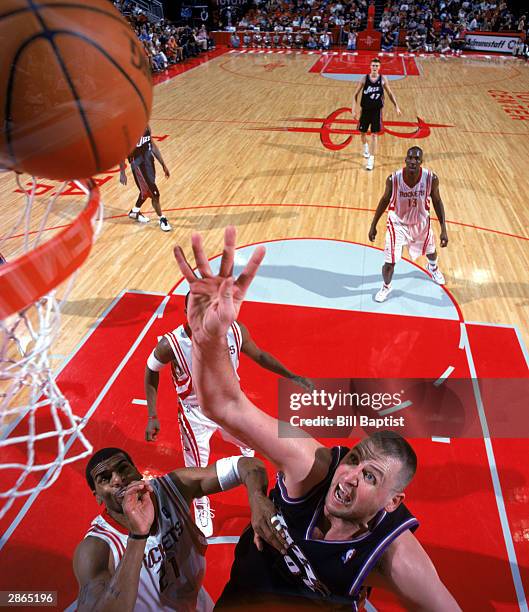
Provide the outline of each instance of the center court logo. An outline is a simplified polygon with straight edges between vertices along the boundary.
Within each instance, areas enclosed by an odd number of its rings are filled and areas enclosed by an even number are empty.
[[[352,142],[353,136],[361,134],[357,129],[357,121],[352,118],[350,107],[343,107],[333,111],[327,118],[292,118],[287,120],[292,122],[320,124],[319,127],[309,127],[303,126],[297,127],[287,126],[289,127],[249,128],[258,131],[279,131],[305,133],[318,133],[322,144],[327,150],[337,151],[345,148]],[[417,122],[395,121],[384,122],[382,133],[405,139],[423,139],[430,136],[432,128],[450,128],[455,126],[444,124],[430,124],[417,116]],[[338,137],[347,136],[337,143]],[[402,131],[393,128],[404,128]]]

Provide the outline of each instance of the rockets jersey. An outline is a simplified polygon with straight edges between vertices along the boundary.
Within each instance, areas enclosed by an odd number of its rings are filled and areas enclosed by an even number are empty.
[[[134,610],[138,612],[178,610],[180,612],[208,612],[214,608],[211,599],[202,586],[205,569],[205,556],[207,541],[190,517],[187,504],[169,474],[149,481],[153,488],[157,507],[157,531],[155,535],[150,535],[146,542],[144,557],[140,573],[138,593]],[[125,552],[128,536],[127,531],[105,512],[94,519],[85,537],[96,537],[106,541],[113,555],[114,567],[117,568]]]
[[[127,161],[131,162],[136,159],[140,157],[145,157],[146,154],[152,152],[151,128],[148,125],[144,133],[129,156]]]
[[[382,510],[374,517],[370,531],[348,541],[336,541],[318,540],[311,535],[321,515],[327,491],[339,462],[350,450],[344,447],[333,447],[332,452],[332,463],[326,478],[301,498],[293,499],[288,497],[281,473],[278,474],[276,485],[269,495],[277,508],[281,525],[287,534],[288,554],[283,556],[266,543],[264,552],[259,552],[253,543],[253,531],[250,526],[243,534],[235,550],[235,559],[228,584],[217,605],[219,609],[236,604],[246,604],[251,609],[250,600],[272,594],[283,599],[295,598],[326,605],[329,609],[344,606],[349,610],[357,610],[366,590],[363,586],[363,582],[390,544],[403,532],[416,529],[419,523],[402,503],[392,514]]]
[[[378,110],[382,108],[384,104],[384,91],[382,79],[380,75],[375,81],[371,81],[370,76],[366,75],[362,93],[361,104],[361,109],[372,110]]]
[[[171,347],[174,355],[174,359],[171,363],[171,367],[173,382],[179,399],[189,405],[198,406],[198,400],[193,386],[192,375],[192,340],[186,333],[182,324],[178,328],[164,335]],[[228,347],[233,368],[237,373],[242,342],[242,335],[240,327],[236,321],[231,326],[227,334]]]
[[[429,200],[431,192],[433,176],[433,172],[421,166],[419,180],[414,187],[409,187],[404,180],[403,169],[402,169],[391,174],[392,184],[392,194],[389,205],[389,218],[396,222],[408,225],[423,224],[428,220],[430,215],[429,211],[430,209]]]

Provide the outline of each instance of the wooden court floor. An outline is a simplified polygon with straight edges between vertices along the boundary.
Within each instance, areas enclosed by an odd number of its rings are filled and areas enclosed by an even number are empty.
[[[399,118],[388,101],[385,111],[386,132],[381,139],[374,171],[367,173],[350,113],[353,75],[363,71],[370,57],[228,52],[156,86],[151,128],[172,175],[167,181],[159,170],[160,200],[174,231],[163,234],[147,204],[143,207],[152,220],[148,225],[133,223],[126,215],[138,195],[129,171],[127,187],[121,186],[115,170],[99,177],[106,215],[104,229],[63,308],[63,330],[54,347],[58,366],[96,324],[89,362],[73,359],[67,371],[73,396],[91,376],[94,398],[143,324],[157,308],[156,294],[166,295],[181,279],[171,252],[176,241],[188,248],[191,231],[202,231],[209,254],[220,253],[224,226],[237,225],[240,245],[299,238],[368,243],[368,229],[387,175],[402,166],[407,148],[416,144],[424,149],[424,165],[438,173],[448,221],[449,246],[441,251],[439,262],[447,280],[447,287],[466,321],[517,327],[519,338],[529,345],[529,285],[526,279],[529,262],[529,140],[529,121],[513,119],[512,107],[529,108],[529,66],[511,59],[474,57],[454,58],[383,58],[383,66],[403,113]],[[436,515],[441,526],[431,526],[426,539],[442,549],[430,548],[458,595],[467,591],[467,575],[454,568],[452,551],[458,549],[471,567],[479,560],[497,592],[490,595],[476,581],[466,596],[464,609],[513,610],[519,606],[504,553],[491,479],[481,440],[434,446],[427,440],[418,444],[425,467],[413,491],[425,516]],[[91,423],[92,440],[102,446],[104,434],[116,441],[128,436],[146,466],[170,467],[180,442],[168,432],[175,415],[167,413],[167,447],[144,447],[142,418],[133,419],[129,412],[120,423],[119,408],[129,397],[131,382],[128,372],[142,372],[144,357],[165,323],[162,319],[150,332],[142,353],[136,352],[125,378],[111,392],[98,416],[104,424]],[[524,466],[525,441],[502,440],[495,448],[523,584],[528,592],[527,470]],[[474,357],[478,366],[495,378],[499,364],[487,368],[489,356],[502,350],[501,336],[481,330]],[[50,235],[80,210],[81,198],[63,194],[48,221]],[[7,226],[14,220],[20,195],[11,176],[1,174],[2,214]],[[1,555],[17,547],[22,559],[30,558],[30,534],[22,522]],[[465,527],[453,532],[452,523],[464,511],[469,516],[487,511],[474,526],[475,538],[457,539]],[[450,323],[449,335],[437,320],[432,325],[432,350],[447,340],[457,344],[459,325]],[[297,327],[273,342],[277,354],[296,358],[292,343]],[[247,309],[253,327],[270,343],[258,303]],[[118,303],[121,315],[101,316],[124,290],[146,292],[144,297],[127,294]],[[63,549],[70,552],[83,527],[69,523]],[[336,264],[336,282],[355,271],[360,259],[352,257],[349,271],[343,260]],[[505,365],[502,376],[525,377],[526,361],[519,351],[516,371]],[[79,467],[60,476],[65,487],[81,487]],[[426,356],[417,359],[417,375],[433,376],[427,366],[428,342],[422,341]],[[75,586],[67,558],[61,557],[69,586],[67,605],[73,600]],[[12,239],[1,248],[8,260],[21,250],[21,240]],[[260,378],[243,365],[242,377],[257,390]],[[42,180],[38,202],[44,202],[56,185]],[[303,333],[302,359],[309,365],[310,330]],[[268,410],[276,395],[275,378],[265,385]],[[375,247],[384,248],[384,219],[380,220]],[[437,509],[436,486],[441,486],[443,513]],[[88,498],[82,514],[93,515],[96,509]],[[132,383],[138,398],[142,387],[141,375]],[[334,262],[322,261],[318,269],[334,269]],[[43,493],[37,503],[44,510],[48,498]],[[223,561],[226,572],[231,558],[229,550]],[[319,330],[313,337],[315,342],[326,336]],[[131,321],[131,330],[123,329],[123,320]],[[221,585],[207,587],[218,595]],[[420,323],[428,330],[427,313]],[[130,431],[120,430],[130,420]],[[52,491],[58,509],[62,503]],[[179,320],[180,310],[169,313]]]
[[[527,94],[521,105],[529,106],[529,67],[518,61],[480,58],[415,58],[420,74],[390,81],[403,113],[399,118],[388,100],[384,113],[388,132],[381,139],[374,172],[364,171],[359,136],[346,134],[355,127],[348,112],[334,112],[350,105],[353,82],[335,80],[310,71],[319,57],[315,55],[255,54],[225,54],[157,86],[151,125],[172,176],[167,181],[159,170],[160,198],[174,231],[163,234],[153,221],[145,227],[134,223],[125,216],[137,197],[131,175],[127,187],[120,186],[117,173],[104,175],[101,188],[107,220],[102,235],[81,272],[73,293],[64,310],[66,330],[55,349],[66,355],[118,292],[126,288],[166,292],[179,277],[170,252],[176,242],[187,244],[192,231],[202,231],[212,254],[220,249],[223,227],[230,222],[238,227],[240,244],[291,237],[313,237],[343,239],[366,244],[369,225],[388,174],[401,166],[408,146],[419,145],[424,149],[424,165],[438,173],[448,221],[449,246],[440,252],[440,265],[466,320],[516,325],[529,345],[529,286],[526,274],[529,267],[529,139],[529,121],[512,119],[496,96]],[[19,200],[12,175],[0,175],[3,218],[8,228]],[[76,196],[62,196],[50,226],[64,223],[80,204]],[[349,137],[351,143],[337,151],[325,147],[321,140],[342,143]],[[8,258],[16,254],[20,247],[14,239],[3,247]],[[417,130],[418,118],[430,127],[418,131],[426,138],[403,137]],[[384,219],[380,220],[376,246],[384,247]],[[396,58],[385,58],[385,66],[397,64]],[[334,113],[339,123],[323,122]],[[347,133],[325,133],[330,127]]]

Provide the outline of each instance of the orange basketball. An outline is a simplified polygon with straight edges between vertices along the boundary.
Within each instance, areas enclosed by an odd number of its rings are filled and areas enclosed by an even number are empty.
[[[152,85],[149,65],[142,46],[132,29],[108,0],[0,0],[0,38],[2,45],[0,56],[0,166],[23,171],[36,176],[62,180],[89,177],[113,167],[133,149],[149,120],[152,101]]]

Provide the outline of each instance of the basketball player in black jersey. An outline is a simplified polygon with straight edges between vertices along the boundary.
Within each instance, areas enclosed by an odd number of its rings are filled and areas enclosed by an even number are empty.
[[[237,280],[232,276],[235,251],[235,228],[227,227],[225,234],[224,247],[218,276],[212,273],[199,233],[192,236],[192,244],[199,277],[195,275],[181,248],[175,247],[175,256],[191,291],[187,315],[193,338],[193,377],[202,411],[226,430],[268,458],[279,470],[276,486],[271,495],[278,511],[272,521],[285,535],[288,547],[284,556],[265,546],[259,553],[252,542],[254,538],[250,528],[244,532],[236,549],[230,579],[217,605],[220,609],[261,610],[283,610],[288,601],[295,610],[314,604],[328,610],[344,604],[354,611],[361,605],[366,585],[389,587],[405,604],[407,609],[444,612],[459,610],[457,603],[441,581],[429,557],[412,532],[419,524],[403,504],[405,488],[415,472],[416,456],[408,443],[395,432],[377,432],[350,449],[338,447],[328,449],[310,436],[278,435],[278,421],[255,406],[243,393],[231,365],[225,335],[238,314],[246,293],[264,256],[264,247],[257,247]]]
[[[396,109],[397,115],[401,115],[401,111],[385,77],[379,74],[381,64],[379,58],[374,58],[370,65],[370,73],[361,79],[354,93],[352,105],[352,113],[354,120],[358,119],[357,102],[360,92],[362,92],[360,105],[361,109],[358,128],[361,133],[361,138],[363,146],[363,155],[367,160],[366,169],[371,171],[374,167],[374,159],[377,148],[377,136],[382,130],[382,110],[384,103],[384,93],[386,92]],[[371,149],[367,141],[367,131],[371,126]]]
[[[153,208],[158,216],[161,230],[166,232],[172,229],[167,219],[162,213],[160,205],[160,194],[156,182],[156,174],[154,161],[155,157],[162,166],[166,178],[169,178],[170,174],[168,169],[157,146],[152,140],[150,127],[148,125],[143,135],[128,158],[136,185],[140,193],[135,205],[129,213],[129,217],[141,223],[149,223],[149,218],[142,214],[140,208],[147,198],[151,198]],[[122,185],[127,185],[127,177],[125,171],[125,161],[120,163],[120,181]]]

